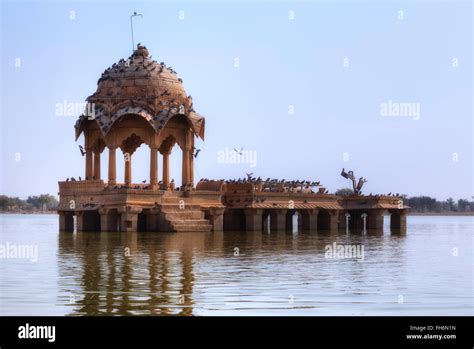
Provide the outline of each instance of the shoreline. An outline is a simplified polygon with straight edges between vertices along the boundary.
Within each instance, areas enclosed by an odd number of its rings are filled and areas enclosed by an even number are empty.
[[[474,212],[459,212],[454,211],[450,212],[408,212],[408,216],[474,216]],[[0,214],[58,214],[56,210],[40,211],[25,211],[17,210],[15,211],[0,211]]]
[[[459,212],[453,211],[451,212],[409,212],[408,215],[411,216],[474,216],[474,212]]]
[[[57,212],[56,210],[40,211],[26,211],[17,210],[13,211],[0,211],[0,214],[57,214]]]

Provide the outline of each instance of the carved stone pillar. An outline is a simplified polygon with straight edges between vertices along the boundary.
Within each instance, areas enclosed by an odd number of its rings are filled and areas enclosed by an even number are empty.
[[[109,147],[109,154],[108,173],[108,184],[111,185],[115,185],[116,183],[116,146],[112,147],[113,146]]]
[[[157,185],[158,183],[158,162],[157,155],[158,153],[157,148],[151,146],[150,151],[150,183],[152,187]]]
[[[185,187],[189,184],[189,157],[190,149],[188,149],[184,148],[182,154],[182,186]]]
[[[100,149],[99,151],[98,149],[94,151],[94,155],[93,178],[91,179],[99,180],[101,179],[101,175],[100,154]]]
[[[85,179],[88,180],[92,180],[93,174],[93,154],[91,149],[86,149],[86,154],[85,175]]]
[[[162,178],[164,189],[164,190],[168,190],[170,189],[170,185],[169,166],[169,153],[163,153],[163,174]]]
[[[127,153],[125,153],[124,156],[125,163],[124,170],[124,181],[126,186],[130,186],[132,181],[132,177],[131,160],[131,154]]]

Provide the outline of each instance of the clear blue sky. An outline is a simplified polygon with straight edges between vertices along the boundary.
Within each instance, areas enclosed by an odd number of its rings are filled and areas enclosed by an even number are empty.
[[[364,192],[398,192],[413,196],[424,194],[439,198],[469,198],[473,195],[473,121],[472,85],[473,7],[469,1],[316,1],[294,2],[271,1],[231,3],[196,1],[47,2],[3,1],[1,11],[1,150],[1,194],[24,197],[31,194],[58,193],[57,181],[84,174],[84,160],[74,139],[75,116],[56,116],[56,104],[64,101],[79,103],[95,91],[97,79],[106,67],[131,54],[129,15],[135,10],[145,16],[135,21],[135,40],[147,46],[154,59],[167,62],[183,80],[187,93],[192,95],[196,110],[206,116],[206,141],[198,145],[202,150],[196,161],[195,177],[222,178],[242,177],[248,171],[257,176],[319,180],[332,191],[350,184],[338,174],[343,167],[369,179]],[[218,150],[240,148],[257,151],[257,166],[218,163]],[[420,104],[420,118],[380,116],[380,104],[389,101]],[[143,145],[133,157],[133,179],[138,182],[149,177],[149,152]],[[177,152],[172,158],[171,176],[179,181],[181,152]],[[102,173],[106,178],[107,156],[103,152]],[[118,165],[118,180],[123,179],[123,165]],[[234,58],[239,58],[240,67],[234,67]],[[289,11],[294,11],[294,20],[289,20]],[[294,106],[294,115],[288,113],[290,105]],[[17,57],[22,61],[20,67],[15,66]],[[184,11],[184,19],[180,21],[180,11]],[[346,57],[350,66],[342,66]],[[348,153],[349,161],[344,161],[344,153]],[[455,58],[459,66],[452,67]],[[69,19],[74,10],[75,20]]]

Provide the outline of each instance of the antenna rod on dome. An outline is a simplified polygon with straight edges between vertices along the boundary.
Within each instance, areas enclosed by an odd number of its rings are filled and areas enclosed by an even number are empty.
[[[132,43],[132,53],[133,53],[135,49],[134,40],[133,23],[133,17],[143,17],[143,15],[141,14],[137,14],[137,12],[134,12],[133,15],[130,16],[131,27]]]

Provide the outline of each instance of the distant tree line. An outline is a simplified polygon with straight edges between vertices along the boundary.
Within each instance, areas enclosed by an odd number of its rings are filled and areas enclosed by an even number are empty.
[[[433,198],[426,196],[419,196],[415,197],[409,197],[404,200],[405,204],[411,207],[409,211],[416,212],[474,212],[474,201],[469,201],[465,199],[460,199],[456,201],[451,198],[443,201],[439,201]]]
[[[9,197],[5,195],[0,195],[0,211],[39,211],[48,210],[56,208],[58,204],[58,200],[53,196],[49,194],[42,194],[38,196],[30,196],[25,200],[21,199],[17,197]]]
[[[426,196],[407,197],[407,196],[403,194],[404,204],[410,206],[410,212],[474,212],[474,201],[469,201],[465,199],[460,199],[456,201],[452,198],[442,201],[438,201],[437,199]],[[342,196],[348,196],[353,195],[353,190],[349,188],[342,188],[337,190],[335,194]]]
[[[410,207],[410,211],[415,212],[474,212],[474,201],[469,201],[465,199],[460,199],[456,201],[451,198],[443,201],[439,201],[434,198],[427,196],[408,197],[404,196],[404,203]],[[5,195],[0,195],[0,211],[38,211],[55,209],[58,204],[58,200],[53,196],[49,194],[44,194],[37,196],[29,196],[25,201],[17,197],[9,197]],[[337,195],[345,196],[352,195],[352,189],[347,188],[343,188],[336,191]]]

